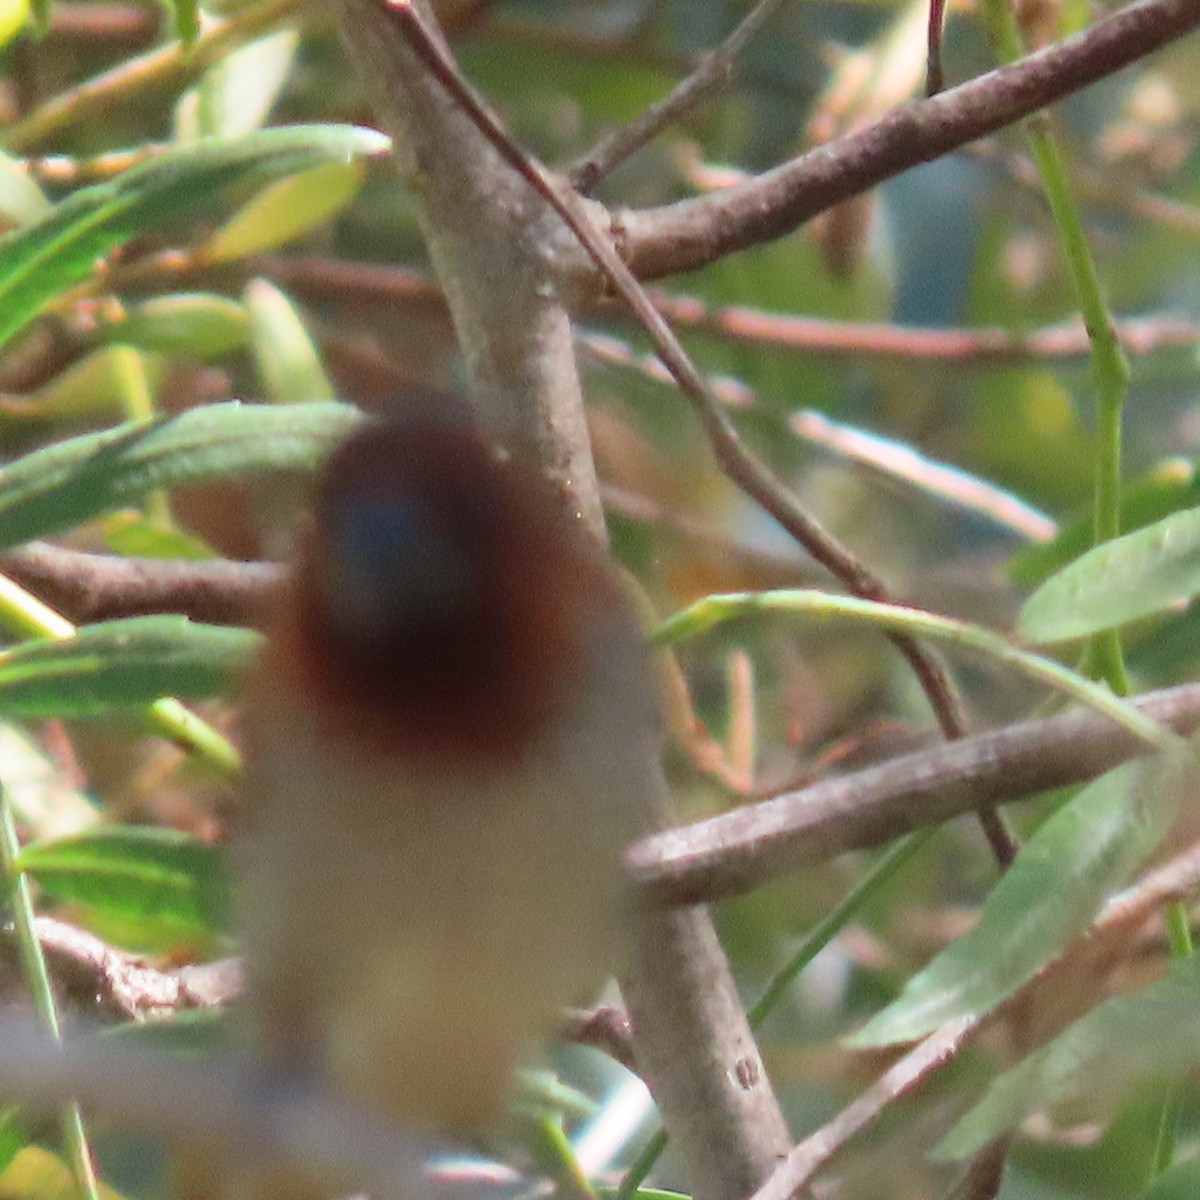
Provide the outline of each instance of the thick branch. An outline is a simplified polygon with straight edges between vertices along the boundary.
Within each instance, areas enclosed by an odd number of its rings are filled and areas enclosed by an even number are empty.
[[[566,501],[600,540],[606,535],[587,437],[570,324],[561,294],[553,245],[564,229],[542,196],[510,165],[516,148],[482,131],[499,126],[459,74],[420,0],[334,0],[333,11],[353,62],[375,87],[382,120],[395,136],[400,167],[419,204],[425,234],[464,350],[475,399],[494,434],[559,485]],[[678,913],[640,912],[631,931],[634,965],[622,982],[635,1030],[637,1055],[701,1200],[739,1200],[762,1181],[789,1144],[786,1126],[760,1061],[727,963],[705,910],[695,907]],[[665,800],[658,763],[647,763],[646,795]],[[660,811],[641,813],[645,829],[661,824]],[[703,1107],[689,1104],[692,1096],[703,1096]]]
[[[211,623],[257,624],[284,577],[284,567],[272,563],[211,560],[148,559],[80,552],[37,540],[0,555],[0,571],[70,617],[75,624],[134,615],[173,612]]]
[[[628,852],[627,867],[643,894],[660,904],[692,903],[750,889],[779,874],[856,849],[877,845],[919,828],[937,824],[986,806],[1036,795],[1046,789],[1089,780],[1146,749],[1144,744],[1100,715],[1072,712],[1042,720],[1022,723],[892,759],[878,765],[645,839]],[[1183,733],[1200,727],[1200,684],[1190,684],[1138,697],[1133,701],[1140,710]]]
[[[551,250],[560,225],[545,203],[508,167],[469,117],[415,54],[385,0],[335,0],[326,7],[335,20],[353,66],[373,92],[379,120],[394,138],[396,161],[417,204],[423,232],[450,310],[469,373],[472,398],[489,433],[521,460],[543,473],[561,491],[565,503],[599,539],[604,532],[573,350],[570,321],[559,292]],[[423,9],[421,23],[433,21]]]
[[[624,258],[639,277],[648,279],[697,268],[731,253],[785,236],[811,217],[921,163],[932,160],[1013,123],[1054,102],[1149,55],[1200,26],[1200,7],[1195,0],[1138,0],[1112,16],[1019,62],[1000,68],[936,96],[896,108],[875,123],[819,147],[750,181],[711,194],[658,208],[614,214]]]

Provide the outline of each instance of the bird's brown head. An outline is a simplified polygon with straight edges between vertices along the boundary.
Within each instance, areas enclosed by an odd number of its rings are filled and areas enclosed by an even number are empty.
[[[578,614],[582,608],[621,603],[601,555],[560,509],[547,486],[494,455],[466,425],[369,423],[332,454],[318,487],[313,520],[301,555],[288,618],[275,639],[276,655],[331,721],[352,735],[379,737],[399,755],[518,757],[570,682],[581,652]]]

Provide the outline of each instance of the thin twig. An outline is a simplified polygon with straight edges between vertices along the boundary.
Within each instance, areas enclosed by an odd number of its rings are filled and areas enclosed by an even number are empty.
[[[394,0],[389,6],[421,62],[472,118],[493,147],[558,213],[611,284],[641,320],[662,360],[694,407],[721,467],[742,490],[775,518],[808,552],[858,597],[884,600],[888,594],[881,580],[798,504],[767,467],[747,447],[671,329],[611,244],[596,231],[576,194],[563,187],[509,137],[496,117],[463,78],[441,44],[430,36],[410,4]],[[912,667],[946,737],[962,737],[968,726],[960,698],[939,656],[907,635],[892,633],[887,635]],[[981,811],[979,817],[992,850],[1002,867],[1014,858],[1017,845],[996,814]]]
[[[23,150],[47,140],[84,116],[91,117],[117,103],[128,103],[145,89],[172,81],[180,85],[194,78],[237,46],[268,29],[289,14],[295,6],[295,0],[262,0],[257,4],[241,10],[231,17],[209,25],[190,48],[175,42],[121,63],[100,75],[59,93],[23,118],[9,125],[3,132],[3,144],[10,152]]]
[[[58,37],[82,39],[89,42],[112,39],[126,42],[134,39],[145,40],[152,38],[162,25],[162,11],[139,4],[105,3],[65,3],[59,0],[50,9],[49,35]]]
[[[1006,490],[962,470],[922,455],[909,445],[834,421],[815,410],[803,409],[792,414],[788,424],[793,433],[807,442],[867,467],[943,501],[978,514],[1025,539],[1046,543],[1056,534],[1056,522]],[[583,334],[582,347],[601,361],[638,372],[661,384],[670,380],[657,357],[639,354],[626,343],[613,338]],[[727,407],[745,410],[760,404],[758,394],[738,380],[724,375],[705,379],[710,393]],[[760,407],[760,415],[773,422],[777,418],[772,408]]]
[[[610,134],[568,169],[568,181],[580,194],[587,194],[620,164],[646,144],[669,124],[728,84],[733,74],[735,60],[749,42],[780,8],[785,0],[759,0],[720,46],[702,56],[694,71],[661,99],[650,104],[631,122]]]
[[[566,1011],[559,1032],[565,1040],[600,1050],[632,1072],[637,1072],[632,1024],[627,1013],[622,1009],[609,1005],[604,1005],[591,1009],[570,1009]]]
[[[955,1056],[980,1024],[980,1018],[973,1016],[959,1019],[932,1034],[900,1059],[831,1121],[797,1144],[770,1179],[749,1200],[791,1200],[843,1146],[898,1100],[912,1092]]]
[[[806,1187],[816,1172],[897,1101],[912,1092],[956,1056],[985,1026],[1002,1021],[1016,1011],[1053,1010],[1038,1032],[1038,1045],[1047,1042],[1079,1016],[1079,1005],[1091,1006],[1103,988],[1081,986],[1080,979],[1101,974],[1127,954],[1131,932],[1158,911],[1166,900],[1184,897],[1200,886],[1200,842],[1143,876],[1135,885],[1107,902],[1096,920],[1020,990],[997,1008],[948,1023],[894,1063],[880,1078],[826,1124],[799,1143],[751,1200],[788,1200]],[[975,1200],[988,1195],[985,1189],[999,1165],[985,1153],[976,1158],[978,1190],[963,1194]],[[1073,1006],[1053,1003],[1053,993],[1063,990],[1065,981],[1070,981],[1072,994],[1081,1002]]]
[[[27,876],[15,863],[20,849],[7,783],[0,780],[0,867],[7,901],[13,915],[13,923],[22,963],[34,1008],[50,1037],[58,1043],[62,1040],[61,1022],[42,947],[37,938],[31,885]],[[65,1101],[60,1119],[64,1153],[70,1165],[76,1186],[84,1200],[99,1200],[98,1183],[95,1164],[78,1099],[73,1096]]]
[[[749,181],[715,193],[658,207],[614,214],[614,224],[625,261],[641,280],[697,269],[734,252],[784,237],[813,216],[910,168],[936,158],[1005,127],[1157,51],[1200,26],[1200,6],[1193,0],[1136,0],[1120,11],[1041,51],[927,99],[916,100],[895,109],[872,124],[827,143]]]
[[[242,987],[240,962],[232,958],[167,972],[151,966],[139,957],[109,945],[90,932],[43,914],[34,918],[33,927],[39,943],[48,956],[68,963],[87,978],[88,994],[93,1003],[102,1003],[126,1018],[138,1021],[166,1016],[184,1009],[221,1007],[239,995]]]
[[[962,1177],[946,1196],[944,1200],[995,1200],[1003,1180],[1004,1168],[1012,1140],[1011,1134],[1005,1134],[984,1146],[972,1159]]]
[[[1047,359],[1074,359],[1088,354],[1086,331],[1078,320],[1064,321],[1021,332],[998,327],[925,327],[826,319],[736,305],[712,305],[697,295],[648,289],[653,304],[677,327],[693,329],[738,343],[833,357],[876,358],[981,366],[1004,366]],[[113,265],[105,284],[119,291],[153,286],[163,280],[266,277],[283,285],[299,297],[348,304],[406,304],[445,312],[445,298],[434,278],[413,268],[311,255],[260,255],[215,267],[201,257],[176,249]],[[1193,350],[1200,341],[1200,323],[1182,314],[1166,312],[1118,320],[1115,331],[1127,353],[1142,356],[1170,350]],[[596,311],[611,319],[611,305],[600,305]],[[1200,211],[1194,211],[1196,231],[1200,233]]]
[[[934,96],[942,90],[944,83],[944,74],[942,60],[942,40],[945,15],[945,0],[929,0],[927,40],[926,79],[925,92],[926,96]]]

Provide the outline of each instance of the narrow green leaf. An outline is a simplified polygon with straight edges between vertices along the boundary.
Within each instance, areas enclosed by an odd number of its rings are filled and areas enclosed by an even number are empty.
[[[211,210],[217,190],[292,174],[323,164],[346,162],[358,155],[380,153],[388,146],[387,138],[373,131],[348,126],[326,125],[272,129],[234,140],[207,139],[171,149],[124,172],[112,181],[78,190],[39,219],[0,238],[0,346],[62,292],[93,273],[96,261],[133,236],[198,211]]]
[[[174,33],[185,46],[191,46],[198,36],[200,27],[199,16],[199,6],[197,0],[165,0],[165,5],[171,14]]]
[[[1126,764],[1092,782],[1039,827],[988,896],[976,925],[941,952],[905,986],[900,995],[848,1041],[859,1048],[916,1040],[956,1018],[987,1012],[1019,988],[1060,951],[1068,939],[1085,929],[1107,896],[1121,885],[1161,840],[1174,815],[1184,778],[1194,778],[1195,764],[1181,754]]]
[[[0,548],[71,527],[110,509],[132,505],[151,489],[269,470],[313,471],[332,447],[362,419],[356,408],[339,404],[317,404],[280,407],[227,402],[144,423],[130,424],[56,443],[0,468]]]
[[[145,704],[165,695],[196,699],[228,692],[232,680],[247,667],[258,644],[258,634],[248,630],[200,624],[178,615],[158,615],[104,622],[82,627],[74,637],[60,640],[48,639],[21,643],[0,657],[0,713],[14,717],[89,716],[128,706]]]
[[[215,1054],[229,1051],[235,1044],[230,1036],[228,1007],[182,1009],[161,1019],[105,1027],[101,1035],[107,1043],[114,1041],[138,1050],[175,1056],[181,1059],[210,1059]],[[194,971],[203,971],[212,964],[201,964],[196,967],[183,967],[179,973],[185,980]],[[237,974],[238,964],[225,961],[234,967],[232,974]]]
[[[112,551],[121,556],[199,560],[215,557],[213,550],[199,538],[171,525],[166,525],[136,509],[126,509],[107,515],[101,522],[100,531],[105,543]]]
[[[52,760],[42,747],[17,724],[0,721],[0,784],[20,825],[31,837],[46,838],[71,835],[93,826],[100,820],[100,810],[90,796],[70,782],[60,763]]]
[[[976,650],[1107,715],[1140,738],[1161,749],[1177,748],[1183,740],[1165,727],[1153,721],[1104,686],[1062,666],[1054,660],[1019,649],[1006,638],[989,629],[920,609],[809,589],[782,589],[766,591],[707,595],[661,622],[649,635],[654,644],[672,644],[700,634],[724,622],[757,613],[790,613],[814,618],[852,620],[915,636],[936,638]]]
[[[0,1110],[0,1172],[6,1169],[20,1150],[32,1141],[31,1122],[22,1106],[10,1105]]]
[[[155,297],[130,309],[124,317],[104,330],[106,340],[136,346],[146,350],[193,355],[206,361],[219,358],[244,347],[247,335],[247,316],[242,304],[223,296],[209,293],[179,293]]]
[[[242,136],[262,127],[290,73],[299,41],[296,29],[283,29],[254,40],[225,56],[205,73],[195,88],[190,90],[181,103],[193,113],[196,133],[200,135],[229,137]],[[184,123],[177,112],[177,128],[185,134]]]
[[[1194,1200],[1200,1193],[1200,1154],[1176,1163],[1157,1177],[1149,1188],[1137,1200]]]
[[[1134,1080],[1160,1075],[1175,1077],[1200,1062],[1200,954],[1173,962],[1167,975],[1141,990],[1100,1004],[1053,1041],[998,1077],[989,1087],[980,1101],[961,1118],[935,1150],[936,1158],[963,1159],[1021,1121],[1028,1113],[1086,1094],[1113,1096]]]
[[[1130,533],[1200,502],[1200,472],[1193,460],[1170,458],[1158,463],[1141,478],[1128,482],[1123,489],[1121,508],[1121,528]],[[1049,543],[1025,545],[1009,560],[1008,573],[1018,583],[1036,585],[1092,548],[1095,537],[1094,521],[1090,513],[1085,513],[1061,525],[1057,536]]]
[[[1018,621],[1018,633],[1031,642],[1044,643],[1086,636],[1167,609],[1200,594],[1200,508],[1192,508],[1094,548],[1045,581],[1025,603]]]
[[[50,202],[36,182],[30,176],[25,164],[7,154],[0,152],[0,217],[5,225],[23,225],[39,218],[51,208]],[[2,0],[0,0],[0,40],[3,33]]]
[[[112,420],[114,412],[120,415],[127,382],[122,354],[128,356],[129,350],[107,345],[93,351],[72,363],[40,387],[24,396],[0,397],[0,414],[6,417],[40,421],[102,413]],[[146,355],[141,361],[148,387],[156,388],[165,374],[167,364],[161,356]]]
[[[261,382],[268,397],[279,404],[334,399],[334,390],[324,370],[319,352],[308,333],[301,316],[288,296],[266,280],[256,279],[247,284],[244,295],[246,308],[249,316],[251,345]]]
[[[362,170],[358,163],[327,163],[273,182],[259,192],[202,246],[199,253],[210,262],[236,259],[279,246],[322,223],[348,205],[358,192],[362,182]]]
[[[132,919],[143,928],[156,927],[175,939],[202,936],[208,938],[226,933],[231,925],[231,899],[229,883],[220,849],[175,830],[141,826],[104,827],[70,838],[31,843],[19,853],[16,866],[32,875],[45,895],[115,918]]]

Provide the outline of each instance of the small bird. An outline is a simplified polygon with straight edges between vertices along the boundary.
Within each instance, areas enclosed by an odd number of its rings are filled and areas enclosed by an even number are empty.
[[[247,693],[248,762],[242,858],[248,997],[269,1060],[308,1073],[396,1118],[450,1134],[476,1134],[495,1116],[514,1066],[531,1040],[553,1027],[558,1009],[613,969],[623,893],[618,856],[644,823],[656,754],[656,718],[643,639],[610,563],[537,478],[498,457],[466,424],[426,419],[367,423],[332,454],[316,489],[312,524],[302,535],[296,570]]]

